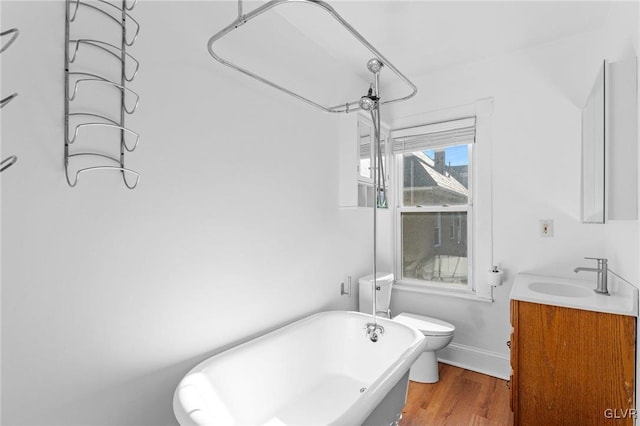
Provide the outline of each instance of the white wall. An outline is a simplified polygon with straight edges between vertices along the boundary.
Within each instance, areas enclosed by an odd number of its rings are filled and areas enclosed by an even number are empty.
[[[342,278],[339,231],[341,220],[337,205],[337,119],[299,103],[216,63],[206,52],[206,40],[236,16],[236,2],[141,2],[132,13],[143,25],[139,40],[130,51],[142,62],[140,73],[130,87],[142,95],[140,107],[127,123],[142,135],[139,149],[128,155],[128,164],[143,174],[138,189],[127,191],[116,172],[82,176],[77,188],[68,188],[63,171],[63,70],[64,8],[63,1],[27,2],[2,1],[2,29],[18,26],[22,35],[2,57],[2,92],[19,91],[19,97],[2,111],[2,155],[17,154],[20,162],[2,174],[2,424],[116,425],[148,425],[175,424],[171,406],[173,390],[184,373],[207,356],[246,339],[319,310],[347,308],[349,300],[338,295]]]
[[[494,98],[492,123],[493,221],[493,248],[488,240],[479,241],[480,251],[493,251],[494,261],[507,272],[505,285],[494,290],[493,304],[397,290],[393,293],[392,308],[394,312],[407,311],[441,318],[454,324],[457,328],[453,346],[439,354],[444,359],[467,362],[469,367],[504,377],[509,375],[508,349],[505,344],[510,334],[508,300],[515,273],[527,271],[559,276],[576,277],[572,268],[586,264],[584,256],[611,257],[611,267],[637,283],[638,234],[636,221],[603,225],[588,225],[580,223],[580,182],[581,110],[602,59],[634,54],[628,47],[632,35],[637,33],[637,3],[614,3],[607,25],[603,28],[548,44],[416,77],[415,82],[420,89],[416,97],[391,109],[392,123],[419,112],[426,114],[473,103],[482,98]],[[554,219],[554,238],[540,238],[538,222],[542,219]],[[481,270],[489,270],[490,264],[476,265]]]

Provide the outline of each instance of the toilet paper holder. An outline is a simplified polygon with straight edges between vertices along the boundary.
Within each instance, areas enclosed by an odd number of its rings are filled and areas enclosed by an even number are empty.
[[[351,295],[351,284],[352,278],[353,277],[349,276],[347,278],[348,285],[347,283],[347,288],[345,291],[345,284],[343,281],[341,284],[340,291],[342,296],[346,295],[349,296]]]
[[[504,271],[499,269],[497,265],[493,265],[489,272],[488,282],[490,286],[494,287],[502,285],[503,278],[504,274]]]

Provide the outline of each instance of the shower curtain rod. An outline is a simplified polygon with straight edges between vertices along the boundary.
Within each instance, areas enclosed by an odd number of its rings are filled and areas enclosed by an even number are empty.
[[[335,113],[355,111],[359,109],[359,99],[352,101],[348,101],[343,104],[328,107],[311,100],[224,59],[214,52],[213,44],[224,36],[265,12],[281,4],[288,3],[306,3],[319,6],[332,16],[379,60],[392,71],[411,89],[411,93],[406,96],[384,101],[379,101],[380,105],[403,101],[413,97],[417,92],[417,87],[376,49],[357,31],[347,22],[327,3],[321,0],[272,0],[246,14],[243,13],[242,0],[238,0],[238,16],[233,22],[210,38],[207,45],[210,55],[219,62],[261,82],[290,95],[298,99],[324,111]]]

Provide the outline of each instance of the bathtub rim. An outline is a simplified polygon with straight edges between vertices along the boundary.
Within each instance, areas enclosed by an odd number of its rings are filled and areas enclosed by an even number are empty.
[[[396,361],[382,372],[377,378],[346,411],[341,414],[330,424],[337,425],[348,425],[359,424],[366,420],[379,404],[409,369],[423,351],[426,342],[423,334],[415,328],[384,318],[377,318],[377,322],[383,326],[399,327],[409,330],[413,337],[410,345],[401,353]],[[173,394],[173,414],[181,425],[190,425],[195,424],[180,402],[179,395],[185,379],[191,374],[200,372],[207,368],[209,364],[215,362],[215,358],[224,354],[227,355],[263,340],[302,326],[323,316],[337,316],[346,315],[350,317],[356,317],[366,321],[371,320],[371,315],[357,311],[339,310],[330,310],[314,313],[277,328],[266,331],[260,335],[211,355],[197,364],[183,375]]]

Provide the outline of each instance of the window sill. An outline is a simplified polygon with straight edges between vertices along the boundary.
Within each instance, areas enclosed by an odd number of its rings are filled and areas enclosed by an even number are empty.
[[[493,298],[478,295],[474,290],[448,290],[426,286],[426,285],[404,283],[397,280],[393,285],[393,289],[410,292],[424,294],[428,294],[463,299],[489,303],[493,303]]]

